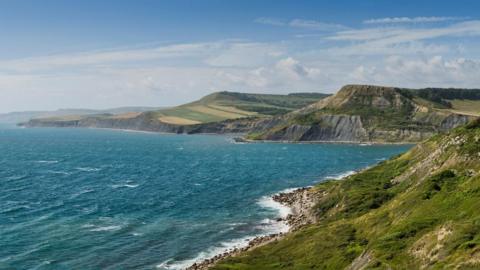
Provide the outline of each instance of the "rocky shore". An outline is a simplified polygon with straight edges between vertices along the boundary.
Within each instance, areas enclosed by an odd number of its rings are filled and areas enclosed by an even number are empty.
[[[266,244],[278,240],[290,232],[297,230],[301,227],[315,222],[315,218],[311,211],[312,208],[315,203],[313,193],[311,187],[304,187],[288,192],[279,193],[272,196],[273,200],[291,208],[291,213],[285,218],[278,218],[277,222],[285,222],[289,227],[289,232],[285,233],[272,234],[256,237],[249,241],[248,245],[242,248],[235,248],[200,262],[194,264],[187,268],[187,270],[203,270],[208,269],[220,261],[229,257],[232,257]]]

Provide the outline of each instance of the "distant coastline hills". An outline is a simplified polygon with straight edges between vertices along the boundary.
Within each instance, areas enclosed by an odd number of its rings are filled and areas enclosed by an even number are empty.
[[[299,93],[284,95],[252,94],[232,92],[216,92],[191,103],[169,108],[154,108],[134,107],[84,113],[80,110],[68,114],[61,111],[46,115],[32,114],[32,118],[19,121],[21,126],[32,127],[87,127],[125,129],[172,133],[243,133],[245,140],[257,141],[340,142],[366,142],[383,143],[418,142],[438,132],[442,132],[466,123],[480,115],[480,89],[429,88],[413,89],[367,85],[346,85],[333,95],[317,93]]]
[[[66,117],[83,116],[101,114],[119,114],[135,112],[142,112],[163,109],[160,107],[119,107],[109,109],[99,110],[76,108],[60,109],[52,111],[24,111],[12,112],[0,114],[0,123],[15,124],[19,123],[26,122],[32,119],[46,118],[61,117]]]

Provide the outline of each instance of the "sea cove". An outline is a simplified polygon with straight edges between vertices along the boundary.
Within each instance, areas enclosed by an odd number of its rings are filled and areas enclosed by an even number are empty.
[[[271,200],[270,196],[286,189],[311,185],[327,178],[337,178],[346,173],[364,168],[408,149],[406,145],[369,146],[324,144],[312,145],[290,144],[235,144],[231,137],[202,135],[184,136],[88,129],[22,129],[5,126],[0,129],[0,230],[0,268],[71,269],[181,269],[230,248],[243,245],[254,236],[283,231],[285,225],[275,220],[287,210]]]

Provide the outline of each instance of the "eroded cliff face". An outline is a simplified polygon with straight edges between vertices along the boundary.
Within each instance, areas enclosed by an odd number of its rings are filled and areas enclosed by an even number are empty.
[[[126,119],[118,118],[102,118],[97,116],[93,117],[87,117],[76,120],[63,120],[63,121],[43,119],[33,119],[25,123],[20,124],[21,126],[32,127],[49,127],[100,128],[120,129],[146,131],[165,133],[187,134],[208,133],[220,134],[229,133],[242,133],[253,132],[268,129],[278,124],[280,120],[279,118],[245,118],[208,123],[191,125],[177,125],[165,123],[151,118],[146,112],[135,117]]]
[[[263,139],[268,140],[297,141],[338,141],[353,142],[368,141],[368,133],[364,128],[361,120],[359,116],[337,115],[323,115],[318,124],[310,125],[305,125],[295,124],[286,126],[268,131],[263,135]]]
[[[436,128],[432,127],[431,118],[418,119],[419,123],[427,128],[421,131],[407,127],[394,129],[371,128],[359,115],[345,115],[329,114],[321,115],[316,123],[311,125],[293,124],[285,124],[285,118],[281,117],[265,118],[247,118],[193,125],[175,125],[153,120],[146,114],[141,114],[137,117],[126,119],[88,117],[78,120],[50,121],[33,119],[23,125],[29,127],[79,127],[102,128],[120,129],[182,134],[197,134],[201,133],[210,134],[241,133],[262,134],[260,139],[269,141],[330,142],[416,142],[424,140],[437,132],[442,132],[467,123],[471,117],[463,115],[452,114],[444,118]]]
[[[362,117],[357,115],[321,115],[319,123],[311,125],[304,125],[294,124],[268,130],[262,134],[261,140],[312,142],[316,141],[333,142],[353,142],[357,143],[366,142],[388,143],[403,142],[417,142],[422,141],[427,138],[438,132],[442,132],[467,123],[471,117],[462,115],[454,115],[452,114],[444,119],[438,127],[434,127],[431,123],[426,122],[419,124],[428,127],[422,130],[411,128],[407,126],[394,129],[384,129],[377,127],[369,127],[362,122]]]
[[[419,142],[439,132],[443,132],[464,124],[475,117],[473,117],[435,108],[427,101],[418,102],[411,92],[399,88],[363,85],[347,85],[336,94],[304,108],[285,115],[278,125],[270,129],[266,129],[262,132],[249,134],[247,138],[255,140],[309,141],[352,142],[376,142],[380,143],[389,142]]]

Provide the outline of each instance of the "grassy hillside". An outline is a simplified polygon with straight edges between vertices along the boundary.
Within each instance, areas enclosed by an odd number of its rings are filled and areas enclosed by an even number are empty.
[[[305,93],[285,95],[252,94],[231,92],[218,92],[207,96],[197,101],[165,110],[156,111],[156,117],[162,122],[174,124],[194,124],[211,122],[254,116],[275,115],[289,112],[315,102],[328,95],[317,93]]]
[[[151,122],[158,122],[177,125],[191,125],[205,123],[256,116],[271,116],[290,112],[316,102],[329,95],[318,93],[300,93],[284,95],[251,94],[231,92],[219,92],[208,95],[197,101],[179,106],[163,109],[145,112],[143,115],[148,117]],[[79,120],[86,117],[98,117],[104,119],[129,119],[137,117],[139,114],[124,112],[118,114],[111,113],[109,114],[87,115],[75,114],[50,117],[39,120],[44,122],[57,121],[66,121]]]
[[[318,199],[311,213],[317,217],[317,222],[291,234],[279,241],[274,242],[248,252],[240,256],[221,261],[214,269],[413,269],[480,269],[480,191],[480,119],[464,127],[458,128],[444,135],[437,135],[425,142],[418,145],[406,153],[349,177],[341,181],[328,181],[317,185],[312,191]]]

